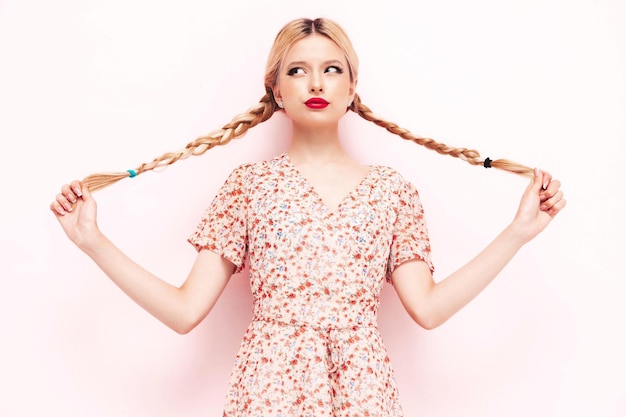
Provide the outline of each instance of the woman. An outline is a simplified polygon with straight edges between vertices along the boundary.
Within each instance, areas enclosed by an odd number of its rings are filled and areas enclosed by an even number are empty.
[[[268,61],[265,80],[266,94],[257,105],[222,128],[194,141],[178,153],[169,153],[125,173],[99,174],[65,185],[50,206],[69,238],[92,259],[129,296],[158,319],[179,333],[189,333],[211,310],[232,274],[244,268],[244,260],[249,256],[251,288],[254,300],[254,315],[235,361],[224,416],[402,416],[392,369],[375,322],[380,290],[386,279],[392,283],[409,315],[422,327],[429,329],[439,326],[480,293],[523,245],[540,233],[565,205],[559,182],[539,169],[533,170],[505,160],[482,159],[477,151],[453,148],[413,134],[373,115],[357,96],[358,59],[344,31],[335,23],[325,19],[297,19],[287,24],[277,36]],[[293,133],[288,151],[267,161],[242,165],[231,173],[189,239],[199,254],[181,288],[170,285],[134,263],[99,231],[96,220],[96,204],[90,192],[123,178],[130,177],[207,150],[244,134],[249,128],[270,118],[275,111],[284,111],[292,121]],[[500,168],[532,177],[513,221],[485,249],[463,267],[438,283],[433,282],[428,234],[417,190],[390,167],[364,166],[349,158],[339,143],[338,122],[349,109],[396,134],[444,154],[458,157],[472,164]]]

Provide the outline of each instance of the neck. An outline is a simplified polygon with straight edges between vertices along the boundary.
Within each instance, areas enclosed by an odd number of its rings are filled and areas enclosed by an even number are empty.
[[[341,144],[338,129],[338,124],[330,127],[303,128],[293,127],[292,139],[288,151],[291,160],[298,164],[337,162],[345,160],[347,155]]]

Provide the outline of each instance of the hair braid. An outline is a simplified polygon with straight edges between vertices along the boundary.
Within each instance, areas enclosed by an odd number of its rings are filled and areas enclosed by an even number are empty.
[[[273,89],[276,85],[280,68],[285,54],[289,47],[299,40],[314,33],[322,34],[336,43],[344,52],[350,71],[351,81],[356,80],[358,73],[358,59],[349,39],[341,27],[331,20],[325,19],[296,19],[283,27],[274,41],[266,67],[265,84],[266,93],[257,104],[246,112],[238,115],[220,129],[214,131],[191,142],[182,150],[166,153],[148,163],[141,164],[137,169],[123,172],[109,172],[92,174],[83,179],[83,184],[93,191],[103,188],[122,179],[135,176],[157,168],[163,168],[189,156],[201,155],[213,147],[226,144],[235,138],[241,137],[251,128],[267,120],[279,109],[274,98]],[[418,136],[395,124],[384,120],[373,114],[371,110],[360,102],[360,96],[356,95],[349,108],[363,118],[374,123],[399,136],[442,154],[462,159],[473,165],[483,165],[527,176],[533,176],[533,169],[505,159],[490,160],[482,158],[478,151],[464,148],[454,148],[431,139]]]
[[[190,156],[197,156],[216,146],[225,145],[233,139],[243,136],[249,129],[269,119],[277,109],[277,105],[269,92],[262,97],[258,104],[247,111],[236,116],[227,124],[220,129],[215,130],[204,136],[198,138],[187,144],[185,148],[176,152],[168,152],[156,158],[151,162],[142,164],[131,173],[130,171],[120,172],[107,172],[92,174],[83,179],[83,184],[93,191],[101,189],[122,179],[135,176],[160,167],[165,167]]]
[[[421,137],[416,135],[404,128],[399,127],[397,124],[383,120],[374,114],[366,105],[362,104],[360,98],[357,94],[349,109],[353,111],[363,118],[383,128],[396,135],[444,155],[452,156],[464,160],[472,165],[487,166],[484,159],[478,151],[472,149],[451,147],[442,143],[437,142],[430,138]],[[491,167],[518,174],[531,177],[533,176],[533,169],[518,163],[504,159],[497,159],[492,161],[488,161]]]

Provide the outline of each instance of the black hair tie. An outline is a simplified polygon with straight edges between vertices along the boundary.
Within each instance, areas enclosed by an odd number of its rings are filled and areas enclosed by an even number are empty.
[[[486,168],[490,168],[492,167],[491,164],[492,160],[488,157],[484,160],[483,166]]]

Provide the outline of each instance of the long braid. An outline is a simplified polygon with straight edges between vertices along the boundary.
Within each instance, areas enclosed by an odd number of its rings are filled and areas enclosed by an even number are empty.
[[[233,139],[243,136],[249,129],[269,119],[278,108],[271,93],[269,92],[262,97],[258,104],[247,111],[234,117],[231,121],[220,129],[213,131],[206,135],[198,138],[186,145],[184,149],[174,152],[168,152],[148,163],[144,163],[134,170],[123,172],[110,172],[91,174],[83,179],[83,184],[93,191],[101,189],[122,179],[135,176],[160,167],[165,167],[174,163],[179,160],[194,156],[202,155],[208,150],[216,146],[225,145]]]
[[[123,172],[110,172],[93,174],[83,178],[83,184],[93,191],[103,188],[122,179],[135,176],[160,167],[165,167],[179,160],[202,154],[213,147],[226,144],[235,138],[241,137],[251,128],[267,120],[279,109],[276,103],[273,90],[277,83],[278,73],[282,60],[289,46],[312,33],[320,33],[332,40],[344,50],[350,69],[351,80],[356,79],[358,70],[358,59],[346,34],[336,23],[326,19],[296,19],[286,25],[278,34],[272,48],[266,69],[265,82],[266,93],[257,104],[246,112],[238,115],[220,129],[216,130],[189,143],[180,151],[166,153],[148,163],[141,164],[137,169]],[[384,120],[375,115],[368,107],[361,103],[359,96],[355,94],[355,98],[349,108],[366,120],[370,121],[394,134],[442,154],[460,158],[473,165],[480,165],[496,168],[514,173],[532,177],[534,171],[526,166],[504,159],[491,160],[482,158],[478,151],[464,148],[454,148],[431,139],[418,136],[395,124]]]
[[[384,120],[375,115],[369,108],[361,102],[360,98],[357,94],[349,109],[353,111],[363,118],[383,128],[396,135],[444,155],[448,155],[464,160],[472,165],[476,165],[495,168],[529,177],[533,177],[533,169],[518,163],[504,159],[491,160],[482,158],[478,151],[464,148],[455,148],[436,141],[430,138],[421,137],[414,134],[408,130],[400,127],[396,124]]]

